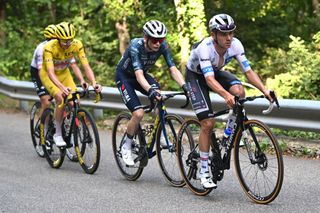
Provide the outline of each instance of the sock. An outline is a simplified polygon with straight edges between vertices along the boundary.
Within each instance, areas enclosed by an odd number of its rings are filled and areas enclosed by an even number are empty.
[[[55,121],[56,133],[55,131],[56,136],[62,136],[61,123],[62,122],[59,122]]]
[[[200,151],[200,160],[201,166],[200,173],[202,173],[209,172],[208,163],[209,154],[208,152],[204,152]]]
[[[127,150],[131,149],[132,145],[133,136],[128,134],[127,132],[124,139],[124,141],[123,148]]]

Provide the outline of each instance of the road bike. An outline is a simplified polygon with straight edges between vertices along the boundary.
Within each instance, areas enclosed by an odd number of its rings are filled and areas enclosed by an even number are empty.
[[[121,149],[126,132],[127,126],[132,114],[128,112],[122,112],[118,114],[113,124],[112,139],[113,152],[116,163],[122,175],[127,179],[131,181],[137,180],[141,175],[144,168],[148,165],[148,160],[157,155],[159,165],[166,180],[173,186],[180,187],[185,185],[184,181],[180,174],[177,163],[176,154],[176,145],[178,129],[183,122],[183,118],[175,114],[169,114],[166,110],[165,101],[177,95],[184,95],[183,91],[178,93],[162,94],[161,100],[143,107],[144,111],[148,113],[154,110],[158,112],[153,124],[144,124],[140,123],[137,131],[133,138],[132,149],[132,154],[134,159],[135,165],[131,166],[126,165],[122,159]]]
[[[55,132],[55,125],[53,112],[55,111],[51,108],[45,109],[41,117],[40,130],[40,139],[44,155],[52,168],[60,168],[64,160],[66,153],[66,149],[73,147],[78,161],[85,172],[92,175],[98,168],[100,160],[100,140],[96,124],[91,114],[86,110],[79,106],[79,97],[82,98],[95,90],[90,90],[79,90],[71,93],[72,98],[68,100],[64,100],[60,107],[65,107],[66,114],[63,119],[62,126],[62,134],[63,138],[66,143],[66,147],[57,147],[52,139]],[[96,101],[102,99],[99,92],[96,96]],[[71,107],[68,107],[68,103],[72,102]]]
[[[231,151],[233,148],[233,159],[236,173],[241,186],[248,197],[255,202],[261,204],[266,204],[272,202],[278,195],[281,189],[284,175],[284,169],[282,153],[276,138],[268,127],[263,122],[256,120],[248,119],[245,110],[244,104],[248,101],[252,101],[258,98],[266,98],[262,95],[258,96],[247,97],[243,99],[236,97],[234,111],[236,115],[236,121],[232,132],[226,143],[216,137],[214,130],[211,135],[211,140],[209,158],[209,166],[212,174],[212,178],[215,183],[222,180],[224,176],[224,170],[230,169]],[[180,171],[189,189],[197,195],[203,196],[208,194],[213,190],[203,188],[200,182],[199,173],[200,165],[199,142],[200,122],[195,119],[189,119],[182,124],[178,134],[177,149],[177,153]],[[232,110],[226,109],[215,113],[213,117],[216,117],[227,114]],[[270,113],[274,105],[270,103],[268,110],[264,110],[263,113]],[[273,91],[271,94],[279,109],[279,104]]]
[[[44,153],[42,147],[40,139],[40,127],[41,117],[40,113],[41,109],[41,103],[40,101],[36,101],[31,108],[30,113],[30,130],[32,142],[34,148],[39,157],[44,157]],[[73,149],[72,147],[66,149],[66,154],[69,159],[74,162],[78,161],[76,154]],[[54,98],[51,98],[50,101],[52,101],[52,105],[53,109],[55,105],[55,102],[51,100]],[[64,118],[66,115],[66,110],[64,113]],[[72,142],[73,140],[73,135],[71,138]]]

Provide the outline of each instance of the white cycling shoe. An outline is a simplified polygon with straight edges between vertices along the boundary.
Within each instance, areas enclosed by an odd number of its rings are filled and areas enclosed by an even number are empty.
[[[62,136],[57,136],[55,133],[53,136],[54,143],[55,143],[57,147],[61,147],[66,146],[66,142],[64,141]]]
[[[132,156],[132,152],[131,149],[125,149],[123,145],[121,148],[121,151],[123,161],[127,164],[125,165],[132,166],[135,164]]]
[[[203,172],[205,173],[200,173],[199,176],[201,183],[201,185],[204,186],[202,187],[206,189],[215,188],[213,189],[217,188],[217,186],[213,181],[209,173],[210,172]]]

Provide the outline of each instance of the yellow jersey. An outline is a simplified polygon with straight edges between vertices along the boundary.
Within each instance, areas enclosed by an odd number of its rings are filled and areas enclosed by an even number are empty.
[[[79,59],[82,65],[88,64],[88,63],[82,42],[80,40],[74,39],[73,41],[67,49],[63,49],[60,45],[58,40],[54,39],[46,43],[44,47],[43,54],[43,64],[42,69],[46,70],[53,67],[55,71],[61,71],[67,69],[71,63],[76,63],[75,56]]]
[[[76,62],[75,57],[76,55],[79,59],[82,65],[89,64],[85,54],[83,46],[81,41],[74,39],[73,41],[67,49],[63,49],[60,45],[58,40],[54,39],[46,43],[43,50],[43,62],[42,67],[39,73],[40,78],[42,83],[48,91],[50,95],[54,97],[60,92],[61,92],[59,88],[52,82],[48,75],[47,70],[49,68],[54,68],[55,74],[59,81],[66,87],[71,88],[71,91],[76,91],[76,87],[69,69],[68,68],[71,64]]]

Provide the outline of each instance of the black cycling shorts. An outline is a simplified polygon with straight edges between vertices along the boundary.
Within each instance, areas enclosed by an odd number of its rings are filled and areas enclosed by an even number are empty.
[[[137,95],[135,90],[139,91],[140,92],[145,95],[149,95],[148,94],[141,86],[138,82],[135,77],[133,77],[126,75],[118,75],[117,73],[116,78],[116,83],[119,91],[121,95],[123,101],[129,110],[132,112],[143,107]],[[144,76],[150,85],[155,89],[160,89],[160,86],[158,82],[150,75],[146,73],[145,72]]]
[[[49,95],[49,93],[42,84],[42,83],[39,76],[39,71],[38,69],[31,66],[30,69],[31,75],[31,79],[34,84],[34,86],[36,90],[37,95],[40,97],[45,95]]]
[[[191,103],[194,111],[199,121],[209,118],[213,116],[213,112],[210,99],[209,92],[213,90],[207,85],[204,75],[193,72],[187,69],[186,72],[186,81],[191,89],[190,94]],[[229,91],[230,87],[237,84],[241,84],[241,81],[237,79],[234,75],[229,72],[225,71],[215,71],[215,78],[222,86],[225,90]]]

